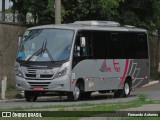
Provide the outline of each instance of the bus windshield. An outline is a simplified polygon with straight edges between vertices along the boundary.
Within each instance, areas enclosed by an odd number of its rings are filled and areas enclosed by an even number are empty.
[[[65,60],[68,58],[69,58],[71,48],[72,38],[73,40],[74,31],[70,30],[62,29],[33,29],[35,30],[30,30],[26,31],[24,35],[23,34],[22,42],[20,46],[20,48],[18,52],[18,60],[29,61],[60,61]]]

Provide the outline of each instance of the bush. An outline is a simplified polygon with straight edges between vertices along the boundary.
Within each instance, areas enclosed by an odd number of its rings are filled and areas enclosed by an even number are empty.
[[[151,68],[150,71],[150,78],[154,80],[160,80],[160,74],[157,70],[157,68]]]

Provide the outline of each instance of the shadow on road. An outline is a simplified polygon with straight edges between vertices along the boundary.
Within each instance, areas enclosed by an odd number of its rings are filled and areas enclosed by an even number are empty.
[[[67,97],[65,96],[54,96],[52,97],[45,97],[47,98],[39,97],[37,100],[37,102],[74,102],[72,101],[68,101]],[[85,99],[85,98],[81,100],[78,101],[96,101],[99,100],[97,101],[106,100],[114,99],[112,100],[116,99],[120,99],[118,98],[114,98],[114,96],[110,94],[109,95],[105,94],[100,94],[96,95],[93,95],[89,98]],[[136,97],[136,95],[132,94],[129,96],[127,97],[129,98]]]

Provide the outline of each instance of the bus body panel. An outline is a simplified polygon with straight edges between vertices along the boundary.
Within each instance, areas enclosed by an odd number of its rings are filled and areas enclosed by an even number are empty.
[[[132,60],[130,66],[128,73],[128,75],[132,76],[132,87],[135,88],[140,87],[148,83],[149,83],[150,72],[149,68],[150,70],[149,64],[149,60],[147,59],[134,59],[136,60]]]
[[[85,91],[90,91],[107,90],[123,89],[123,84],[125,81],[127,76],[131,77],[132,79],[132,87],[138,87],[148,83],[149,81],[148,76],[149,78],[149,71],[147,66],[148,62],[148,60],[144,59],[107,59],[103,60],[84,60],[78,63],[73,69],[72,75],[73,73],[74,75],[76,80],[82,77],[85,82]]]
[[[53,80],[38,81],[37,83],[37,80],[27,80],[23,78],[16,76],[16,89],[22,91],[45,91],[43,92],[47,91],[45,92],[50,91],[56,92],[67,91],[65,92],[70,91],[70,77],[67,75],[64,76],[60,78],[57,78]]]
[[[63,63],[61,67],[54,67],[51,69],[43,68],[44,66],[35,65],[27,66],[21,66],[21,72],[23,73],[24,77],[25,78],[20,77],[16,75],[16,86],[17,90],[24,90],[31,91],[35,89],[36,87],[40,87],[44,90],[42,91],[70,91],[70,76],[69,72],[65,74],[66,75],[60,77],[56,77],[58,73],[59,72],[66,68],[68,68],[70,63],[68,62],[64,63]],[[50,66],[46,66],[44,67],[48,67]],[[35,67],[30,67],[33,66]],[[41,68],[38,68],[39,67]]]

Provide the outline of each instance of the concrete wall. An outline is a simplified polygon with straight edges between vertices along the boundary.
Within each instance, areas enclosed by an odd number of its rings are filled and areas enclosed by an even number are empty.
[[[14,74],[14,66],[17,53],[18,43],[18,36],[23,34],[23,33],[27,27],[27,26],[20,25],[8,23],[0,22],[0,81],[2,76],[7,76],[8,80],[8,87],[9,87],[13,86],[15,81]]]

